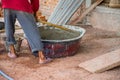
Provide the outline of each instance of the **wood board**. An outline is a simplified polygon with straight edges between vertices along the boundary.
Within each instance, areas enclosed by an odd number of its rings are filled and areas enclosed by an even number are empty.
[[[101,72],[111,69],[120,65],[120,49],[116,50],[111,52],[109,52],[105,54],[92,59],[79,64],[79,67],[81,67],[90,72],[95,73]]]

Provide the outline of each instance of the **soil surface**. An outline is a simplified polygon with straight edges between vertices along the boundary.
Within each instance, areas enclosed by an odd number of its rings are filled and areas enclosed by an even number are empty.
[[[107,31],[99,29],[96,29],[90,26],[81,26],[86,29],[86,32],[81,41],[81,43],[78,51],[74,56],[70,56],[61,58],[55,58],[52,63],[44,64],[45,65],[38,64],[38,57],[34,57],[31,53],[28,47],[27,48],[27,43],[22,46],[21,51],[17,54],[19,54],[19,57],[15,59],[11,59],[7,57],[7,53],[3,44],[1,42],[0,47],[0,70],[4,71],[4,72],[15,80],[120,80],[120,66],[117,67],[107,71],[100,73],[91,73],[77,66],[82,62],[86,61],[101,55],[115,50],[120,49],[120,35],[119,33]],[[0,80],[8,80],[1,76],[0,75]]]

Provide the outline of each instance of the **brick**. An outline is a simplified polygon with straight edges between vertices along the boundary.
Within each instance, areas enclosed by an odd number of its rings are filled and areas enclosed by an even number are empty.
[[[97,57],[93,59],[89,60],[79,64],[79,67],[85,68],[84,69],[89,71],[93,73],[96,73],[105,71],[111,69],[120,65],[120,49],[113,51],[105,54]]]

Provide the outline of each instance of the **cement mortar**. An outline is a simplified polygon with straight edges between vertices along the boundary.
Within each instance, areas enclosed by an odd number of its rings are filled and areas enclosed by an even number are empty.
[[[41,27],[39,28],[40,32],[41,38],[45,40],[62,40],[75,38],[79,36],[80,36],[81,33],[77,31],[75,31],[71,32],[59,29],[54,29],[56,28],[50,29],[49,27],[45,28],[47,27]]]

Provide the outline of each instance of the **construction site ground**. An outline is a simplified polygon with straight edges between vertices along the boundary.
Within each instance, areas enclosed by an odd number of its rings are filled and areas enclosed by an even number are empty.
[[[66,57],[60,58],[55,58],[52,63],[44,64],[45,65],[38,64],[38,56],[37,58],[33,56],[28,48],[24,49],[23,47],[22,49],[19,53],[19,57],[15,59],[11,59],[7,57],[7,53],[3,44],[0,44],[0,70],[4,71],[4,72],[15,80],[120,80],[120,66],[118,66],[114,68],[101,73],[91,73],[77,66],[82,62],[92,59],[96,57],[104,54],[115,50],[120,49],[120,34],[119,32],[115,32],[107,31],[99,29],[96,29],[90,26],[81,26],[86,29],[86,33],[85,34],[82,38],[78,52],[73,56]],[[8,80],[1,76],[0,76],[0,80]]]

